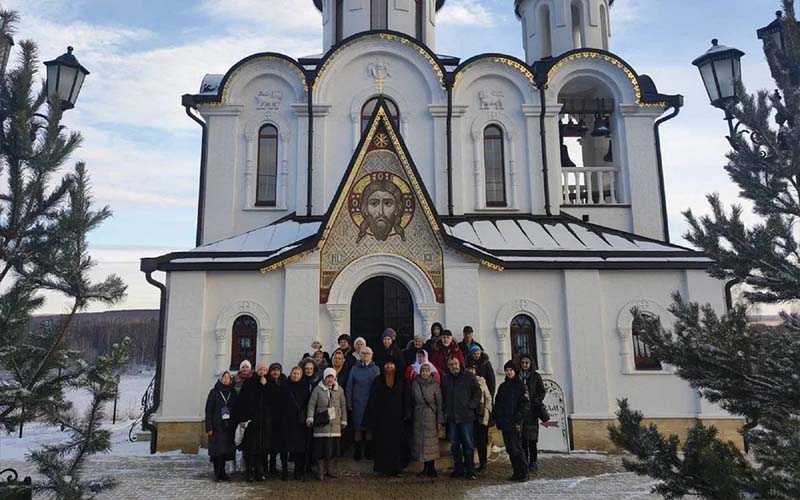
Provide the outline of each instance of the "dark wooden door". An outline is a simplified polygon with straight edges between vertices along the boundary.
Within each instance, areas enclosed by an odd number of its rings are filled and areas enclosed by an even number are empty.
[[[397,342],[401,349],[405,347],[407,343],[413,339],[414,333],[413,300],[407,288],[399,281],[393,278],[380,276],[372,278],[364,282],[356,291],[351,301],[350,331],[353,338],[363,337],[369,346],[376,350],[381,344],[380,336],[385,329],[391,327],[398,333]]]
[[[535,323],[528,315],[518,315],[512,321],[510,327],[511,332],[512,354],[512,359],[515,363],[519,363],[521,356],[527,354],[532,358],[534,365],[538,365],[537,358],[535,335]]]

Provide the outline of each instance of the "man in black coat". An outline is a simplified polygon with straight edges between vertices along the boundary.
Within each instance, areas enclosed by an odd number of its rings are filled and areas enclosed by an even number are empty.
[[[529,477],[528,466],[522,444],[522,433],[526,414],[529,410],[530,404],[530,398],[526,386],[517,375],[519,370],[512,361],[508,361],[504,366],[506,378],[499,388],[495,399],[494,416],[498,430],[502,431],[504,443],[512,464],[513,474],[510,479],[514,481],[527,481]]]
[[[461,477],[471,480],[476,480],[474,458],[474,426],[481,399],[481,390],[477,380],[474,375],[466,371],[458,359],[454,357],[448,361],[448,372],[443,379],[442,383],[443,403],[454,462],[454,471],[451,477]]]

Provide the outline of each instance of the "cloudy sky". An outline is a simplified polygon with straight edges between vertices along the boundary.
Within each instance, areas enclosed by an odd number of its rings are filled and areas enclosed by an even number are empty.
[[[179,99],[183,93],[196,92],[205,73],[225,73],[236,61],[254,52],[273,51],[296,57],[321,52],[321,17],[308,0],[0,0],[2,7],[17,10],[23,18],[16,39],[31,38],[39,43],[42,60],[54,58],[72,44],[81,63],[91,71],[76,109],[66,114],[65,125],[82,131],[86,141],[74,158],[87,161],[97,202],[111,205],[115,215],[90,237],[94,256],[100,262],[95,274],[119,273],[129,285],[129,299],[116,308],[157,308],[157,296],[138,271],[138,259],[194,246],[201,129],[185,115]],[[650,74],[662,92],[684,94],[687,104],[678,117],[661,129],[672,240],[678,242],[686,227],[680,212],[689,207],[699,212],[705,211],[704,193],[717,191],[729,202],[737,202],[737,191],[722,170],[727,144],[723,136],[727,129],[718,110],[711,108],[691,60],[706,50],[715,37],[748,53],[743,62],[744,81],[752,89],[771,86],[755,30],[773,20],[778,0],[618,0],[611,11],[612,33],[611,50],[629,62],[640,73]],[[437,52],[466,58],[483,52],[501,52],[523,57],[519,22],[515,19],[512,0],[448,0],[438,16]],[[65,304],[52,296],[43,312],[61,312]]]

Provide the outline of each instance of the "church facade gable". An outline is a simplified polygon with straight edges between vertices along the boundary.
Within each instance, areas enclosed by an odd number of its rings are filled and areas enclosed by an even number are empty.
[[[327,217],[327,221],[320,240],[320,303],[327,303],[330,290],[341,271],[354,261],[365,256],[379,254],[399,256],[416,265],[425,275],[434,291],[437,303],[444,303],[444,256],[437,217],[417,173],[384,105],[380,103],[343,180]]]

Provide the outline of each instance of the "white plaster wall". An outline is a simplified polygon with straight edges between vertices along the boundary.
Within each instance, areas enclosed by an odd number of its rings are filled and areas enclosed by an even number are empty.
[[[560,211],[581,219],[585,215],[589,215],[589,222],[600,225],[628,232],[633,232],[630,207],[606,205],[601,206],[593,205],[588,205],[580,206],[573,205],[569,206],[562,206]],[[559,191],[558,196],[561,196]]]

